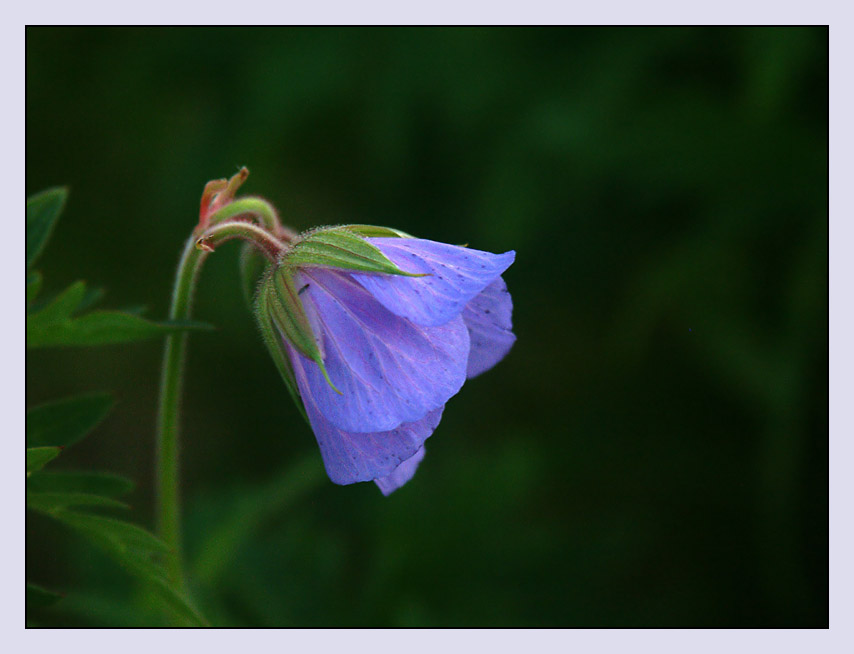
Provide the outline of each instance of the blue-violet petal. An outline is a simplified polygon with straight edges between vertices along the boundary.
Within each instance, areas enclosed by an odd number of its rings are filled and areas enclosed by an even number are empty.
[[[421,239],[387,238],[367,238],[403,271],[414,273],[427,273],[429,276],[419,277],[354,273],[353,277],[369,291],[384,306],[395,314],[425,326],[442,325],[461,313],[466,304],[507,269],[514,261],[515,251],[497,254]]]
[[[375,482],[385,497],[405,484],[414,476],[419,464],[424,457],[425,453],[425,448],[423,445],[414,455],[400,464],[392,473],[385,477],[374,479]]]
[[[340,394],[330,387],[316,364],[295,353],[292,363],[305,371],[296,379],[303,398],[311,396],[325,419],[335,427],[347,432],[367,433],[392,430],[403,424],[420,420],[429,412],[442,406],[459,391],[465,380],[469,349],[469,335],[460,315],[440,326],[424,327],[391,313],[346,273],[317,268],[302,271],[302,278],[307,285],[301,297],[312,305],[321,334],[325,365],[330,378]]]
[[[512,300],[503,278],[499,277],[468,303],[463,311],[462,316],[470,335],[470,350],[467,368],[467,377],[471,378],[490,369],[506,356],[516,339],[512,331]]]

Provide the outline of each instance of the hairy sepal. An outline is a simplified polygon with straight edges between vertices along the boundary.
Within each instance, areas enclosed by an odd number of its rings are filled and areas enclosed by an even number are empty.
[[[279,266],[264,283],[259,294],[265,296],[265,309],[281,336],[294,346],[300,353],[317,364],[330,387],[340,394],[340,392],[331,381],[324,365],[322,353],[302,302],[295,278],[296,271],[287,266]]]
[[[404,233],[384,228],[355,225],[327,228],[307,233],[286,253],[281,262],[284,267],[294,268],[305,267],[320,267],[363,272],[418,277],[425,276],[420,273],[410,273],[403,270],[394,263],[378,248],[366,240],[364,230],[373,231],[379,230],[386,236],[399,236]]]
[[[258,294],[256,300],[256,316],[264,341],[277,369],[301,415],[308,423],[308,419],[294,376],[292,366],[288,357],[282,334],[273,322],[268,304],[268,289],[265,284]]]
[[[403,231],[392,228],[381,226],[358,224],[352,224],[343,226],[348,230],[361,236],[368,237],[387,237],[410,238],[415,238],[415,237]]]

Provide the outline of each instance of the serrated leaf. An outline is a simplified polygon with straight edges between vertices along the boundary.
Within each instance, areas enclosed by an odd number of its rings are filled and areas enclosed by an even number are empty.
[[[47,492],[31,492],[27,489],[26,502],[28,508],[45,513],[51,513],[55,511],[72,507],[102,507],[128,509],[129,505],[109,497],[85,493]]]
[[[27,411],[26,424],[26,439],[28,447],[49,446],[68,446],[81,439],[103,420],[113,405],[113,398],[105,392],[78,396],[36,406]]]
[[[161,564],[149,557],[154,551],[169,552],[169,548],[154,535],[141,528],[126,522],[108,518],[61,510],[51,514],[56,519],[72,527],[91,542],[102,549],[130,573],[148,585],[171,608],[175,615],[195,626],[210,626],[206,620],[183,593],[174,588],[167,580],[165,571]]]
[[[74,312],[83,312],[95,306],[105,295],[105,290],[102,288],[91,288],[86,290],[86,292]]]
[[[68,194],[67,188],[61,187],[54,187],[41,192],[31,197],[27,201],[26,230],[26,264],[28,270],[41,253],[46,245],[57,219],[62,211]]]
[[[57,519],[87,535],[109,539],[117,544],[121,544],[126,547],[152,552],[158,552],[170,553],[170,549],[164,542],[148,531],[134,524],[118,519],[72,511],[62,510],[51,514]]]
[[[123,313],[141,316],[147,311],[148,307],[145,305],[139,304],[141,305],[133,305],[117,309]]]
[[[27,317],[27,347],[82,346],[90,346],[133,342],[177,332],[192,330],[210,330],[214,327],[204,323],[192,321],[172,321],[154,322],[133,314],[116,311],[96,311],[74,318],[67,315],[58,317],[51,305],[40,311]],[[51,311],[46,316],[44,311]]]
[[[53,605],[58,601],[63,598],[62,594],[51,591],[32,583],[26,583],[26,607],[27,611],[46,608]]]
[[[110,473],[77,472],[69,471],[43,471],[31,475],[27,480],[27,492],[59,493],[82,493],[113,497],[118,497],[129,493],[134,487],[134,482],[124,477]]]
[[[260,280],[270,264],[270,261],[252,245],[248,243],[244,243],[241,248],[239,265],[241,278],[241,286],[246,303],[249,308],[253,308],[256,296],[258,292]]]
[[[36,299],[41,289],[43,280],[41,273],[37,271],[34,271],[28,274],[27,279],[26,302],[28,306]]]
[[[41,469],[49,462],[58,456],[62,448],[60,447],[35,447],[26,449],[26,464],[27,476]]]
[[[389,259],[375,246],[346,227],[323,229],[307,234],[290,249],[282,260],[282,267],[295,268],[306,266],[328,267],[349,270],[416,277],[426,276],[421,273],[409,273],[401,269]]]
[[[124,549],[113,541],[103,538],[97,538],[92,541],[98,545],[120,565],[133,575],[146,584],[171,608],[175,615],[187,622],[191,626],[210,626],[204,617],[184,594],[173,587],[167,580],[162,566],[136,551]]]
[[[28,328],[34,321],[48,323],[62,321],[69,318],[79,305],[86,293],[85,283],[79,280],[60,293],[50,298],[44,303],[40,302],[32,308],[27,317]]]

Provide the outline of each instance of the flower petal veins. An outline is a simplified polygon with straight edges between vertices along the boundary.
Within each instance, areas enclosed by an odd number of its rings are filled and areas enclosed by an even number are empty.
[[[306,383],[306,372],[314,363],[304,358],[291,348],[295,376],[300,389],[308,417],[317,440],[328,476],[334,483],[343,484],[374,480],[392,475],[396,469],[422,449],[424,441],[433,433],[441,418],[443,406],[429,412],[419,420],[402,424],[391,430],[365,433],[350,432],[337,428],[326,419],[312,395],[312,387]],[[395,478],[387,481],[386,487],[390,488],[395,480],[405,476],[405,469]],[[414,474],[414,465],[410,475]]]
[[[497,254],[415,238],[364,237],[402,271],[424,275],[416,277],[339,268],[306,258],[289,270],[298,292],[283,300],[302,304],[330,380],[325,379],[318,362],[302,354],[279,332],[301,400],[319,446],[329,478],[340,485],[373,480],[385,496],[410,481],[425,454],[424,443],[438,425],[446,402],[459,391],[466,380],[491,368],[505,356],[516,341],[512,329],[512,300],[501,275],[515,260],[515,251]]]
[[[515,251],[497,254],[422,239],[382,238],[367,238],[402,270],[412,273],[427,273],[426,277],[411,277],[354,273],[353,277],[390,311],[419,325],[430,326],[442,325],[461,313],[466,304],[505,271],[515,260]]]
[[[420,420],[430,411],[441,407],[459,391],[465,380],[469,348],[469,335],[460,315],[439,326],[424,327],[391,313],[346,273],[320,268],[302,270],[302,278],[307,287],[302,297],[312,304],[321,330],[325,365],[331,380],[341,394],[330,388],[317,365],[296,354],[306,374],[296,377],[301,394],[311,396],[319,411],[330,424],[344,431],[362,433],[393,430],[402,424]]]

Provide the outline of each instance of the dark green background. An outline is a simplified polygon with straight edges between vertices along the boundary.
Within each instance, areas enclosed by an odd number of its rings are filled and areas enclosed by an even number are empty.
[[[515,303],[516,346],[501,366],[471,382],[450,402],[415,480],[386,500],[371,483],[339,488],[323,478],[318,450],[269,360],[240,293],[235,244],[213,254],[202,275],[195,316],[219,328],[191,338],[184,407],[183,473],[189,557],[225,555],[217,572],[197,575],[195,593],[217,624],[260,626],[827,626],[828,616],[827,30],[823,28],[427,29],[27,29],[27,193],[68,183],[70,199],[40,266],[52,291],[80,278],[107,288],[106,307],[146,304],[152,317],[165,317],[176,258],[196,219],[203,184],[246,165],[252,173],[243,190],[269,198],[293,228],[348,222],[386,224],[426,238],[494,251],[517,250],[516,263],[505,275]],[[28,404],[87,390],[115,390],[119,403],[106,422],[55,466],[110,469],[137,479],[133,518],[152,526],[153,432],[161,342],[27,354]],[[32,518],[28,519],[28,578],[70,592],[52,615],[56,624],[156,624],[122,572],[68,532]],[[236,515],[246,535],[229,554],[216,530]],[[285,497],[295,478],[305,481],[305,492]]]

